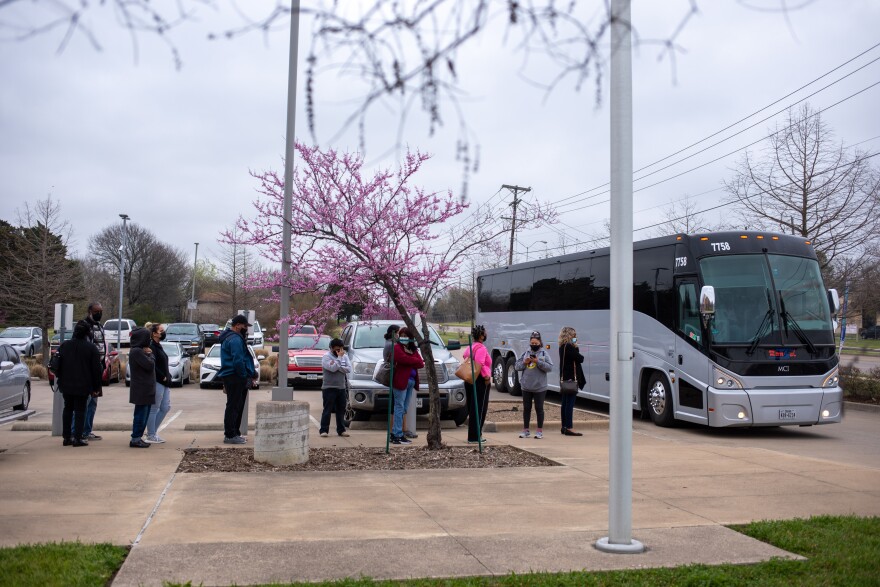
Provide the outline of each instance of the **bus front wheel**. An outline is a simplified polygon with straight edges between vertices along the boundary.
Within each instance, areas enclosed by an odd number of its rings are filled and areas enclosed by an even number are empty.
[[[505,364],[505,384],[509,393],[514,396],[521,396],[522,394],[521,388],[519,384],[518,377],[515,367],[516,358],[511,356],[506,359]]]
[[[668,427],[672,426],[674,421],[672,392],[668,380],[661,374],[656,373],[651,376],[648,384],[647,395],[648,411],[652,421],[656,425],[664,427]]]
[[[492,370],[492,377],[495,388],[498,392],[504,393],[509,392],[505,384],[504,373],[504,358],[499,355],[494,358]]]

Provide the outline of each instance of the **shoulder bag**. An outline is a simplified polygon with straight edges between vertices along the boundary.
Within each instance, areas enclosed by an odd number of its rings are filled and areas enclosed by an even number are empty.
[[[482,368],[474,364],[471,357],[464,359],[464,360],[455,373],[456,377],[464,381],[465,383],[472,384],[475,372]]]
[[[373,374],[373,380],[378,383],[384,386],[390,386],[391,382],[390,378],[391,372],[391,364],[388,362],[382,361],[377,364]]]
[[[562,374],[564,370],[565,362],[565,356],[567,349],[567,343],[563,351],[563,360],[560,369],[560,392],[564,395],[577,395],[578,391],[578,383],[576,379],[562,379]]]

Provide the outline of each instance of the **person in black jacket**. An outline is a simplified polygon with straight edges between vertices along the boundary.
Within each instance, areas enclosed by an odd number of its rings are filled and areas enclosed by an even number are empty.
[[[105,332],[101,324],[102,314],[102,305],[98,302],[89,303],[87,316],[82,320],[89,328],[87,339],[95,345],[99,353],[102,376],[107,367],[107,359],[109,352]],[[98,399],[102,394],[93,395],[87,396],[87,401],[85,405],[85,418],[81,437],[85,440],[101,440],[102,437],[93,433],[93,425],[97,407]]]
[[[169,387],[171,380],[169,368],[169,359],[161,343],[165,338],[165,328],[163,324],[153,323],[148,323],[144,326],[151,332],[150,346],[155,362],[155,382],[156,394],[155,401],[150,410],[147,422],[147,434],[143,441],[150,443],[162,443],[166,442],[158,434],[159,428],[163,420],[171,408],[170,391]]]
[[[73,338],[63,343],[58,349],[59,363],[56,374],[58,384],[64,399],[64,407],[62,415],[62,426],[63,446],[88,446],[88,442],[83,437],[83,428],[85,420],[87,399],[101,392],[102,388],[102,373],[99,350],[87,337],[91,329],[89,324],[80,320],[74,327]]]
[[[561,329],[559,336],[560,380],[577,380],[577,388],[582,390],[586,383],[586,379],[582,367],[584,356],[580,353],[577,343],[577,334],[574,328],[566,326]],[[572,436],[582,436],[582,434],[573,430],[573,410],[577,395],[568,395],[562,394],[561,410],[562,414],[562,423],[561,434]]]
[[[135,448],[147,448],[151,446],[141,438],[144,434],[151,406],[155,403],[156,387],[155,362],[152,351],[149,347],[150,333],[146,328],[135,328],[131,333],[131,349],[129,354],[130,374],[130,403],[134,404],[133,423],[130,447]]]

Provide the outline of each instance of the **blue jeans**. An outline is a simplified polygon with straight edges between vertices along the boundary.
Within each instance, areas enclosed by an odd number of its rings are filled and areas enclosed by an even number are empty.
[[[399,437],[403,435],[402,427],[403,425],[403,416],[407,409],[415,386],[415,379],[409,379],[406,390],[393,389],[393,395],[394,411],[392,425],[392,436]]]
[[[141,439],[144,434],[151,407],[148,403],[147,405],[134,405],[133,422],[131,440],[134,441]]]
[[[171,408],[170,395],[170,389],[163,384],[156,382],[156,398],[154,404],[151,406],[147,422],[147,433],[151,436],[157,436],[159,428],[163,420]]]
[[[561,397],[561,416],[562,422],[561,427],[564,428],[569,429],[573,428],[573,411],[577,395],[567,395],[563,394]]]
[[[88,396],[86,404],[84,422],[82,432],[82,438],[87,438],[92,432],[93,424],[96,411],[98,398],[90,396]],[[73,425],[71,428],[71,435],[74,435]]]

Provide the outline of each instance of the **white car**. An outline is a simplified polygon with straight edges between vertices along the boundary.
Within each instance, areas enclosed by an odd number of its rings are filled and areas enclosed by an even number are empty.
[[[43,341],[40,327],[32,327],[12,327],[4,329],[0,334],[0,343],[4,343],[9,345],[21,355],[29,357],[33,357],[37,353],[42,352]]]
[[[221,344],[215,344],[210,349],[207,354],[200,354],[201,362],[199,376],[200,388],[216,387],[222,387],[222,380],[216,376],[221,367]],[[260,371],[260,364],[252,346],[248,345],[247,348],[253,359],[255,372],[259,375]],[[259,376],[258,380],[252,388],[257,390],[259,387]]]
[[[129,319],[110,319],[105,322],[103,327],[105,332],[105,337],[108,344],[112,346],[118,343],[121,346],[130,346],[130,341],[131,331],[137,327],[136,321]]]
[[[162,346],[168,356],[169,362],[169,372],[171,377],[171,381],[169,387],[178,386],[180,387],[191,382],[191,359],[183,350],[179,343],[171,342],[161,342]],[[130,387],[130,363],[126,363],[125,382],[126,387]]]

